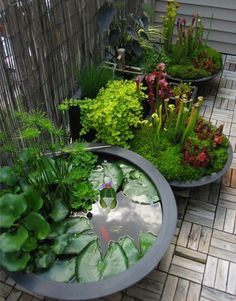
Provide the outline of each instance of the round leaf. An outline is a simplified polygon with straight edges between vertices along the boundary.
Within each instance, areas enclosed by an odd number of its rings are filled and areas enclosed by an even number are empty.
[[[77,258],[76,273],[77,281],[80,282],[85,283],[89,282],[98,281],[100,278],[99,263],[100,263],[102,258],[99,245],[97,240],[93,241],[85,248],[83,252],[81,252]]]
[[[21,249],[26,252],[29,252],[36,249],[38,245],[37,243],[37,239],[34,237],[28,237],[28,238],[24,244],[23,245]]]
[[[54,205],[52,212],[49,214],[53,221],[58,222],[64,220],[67,215],[69,211],[68,207],[60,200],[57,200]]]
[[[17,254],[13,253],[8,253],[10,254],[4,253],[0,254],[0,266],[9,271],[9,272],[13,272],[20,271],[24,270],[26,266],[30,259],[30,255],[27,253],[22,254],[20,253]]]
[[[149,232],[145,233],[141,233],[139,236],[140,244],[140,248],[142,256],[144,255],[153,244],[156,240],[157,236],[151,233],[152,232]]]
[[[75,218],[71,218],[65,221],[65,225],[66,233],[69,234],[78,234],[91,229],[91,227],[87,218],[83,217],[77,217]]]
[[[101,272],[101,276],[103,279],[112,277],[113,276],[121,272],[126,270],[128,267],[128,260],[123,249],[122,248],[117,242],[111,242],[109,245],[108,251],[103,260],[103,266]]]
[[[121,184],[123,179],[123,173],[121,169],[117,164],[113,163],[103,163],[104,171],[104,183],[112,182],[112,187],[113,187],[115,191],[117,191]]]
[[[62,282],[68,282],[73,278],[75,273],[75,268],[76,260],[77,259],[73,258],[69,260],[59,260],[55,261],[51,268],[47,271],[39,274],[41,276],[45,278],[53,281]]]
[[[73,237],[69,239],[68,244],[63,253],[64,254],[78,254],[92,241],[96,240],[97,238],[97,236],[90,234],[82,234],[75,237]]]
[[[0,198],[0,227],[4,228],[8,228],[12,226],[16,220],[20,218],[23,212],[24,213],[27,208],[27,204],[25,199],[22,194],[17,195],[15,194],[7,193]]]
[[[25,219],[25,226],[30,230],[35,232],[38,239],[45,239],[48,235],[50,232],[50,227],[46,220],[43,217],[43,216],[36,212],[32,212],[28,214]]]
[[[68,236],[67,234],[63,234],[57,237],[56,238],[54,242],[54,243],[51,248],[52,248],[52,249],[57,255],[62,254],[64,250],[68,244]]]
[[[3,253],[18,252],[21,248],[23,244],[24,244],[28,237],[28,233],[25,227],[21,226],[22,227],[18,228],[15,234],[8,233],[4,233],[0,235],[0,251],[5,252]]]
[[[119,243],[123,249],[128,259],[128,264],[129,266],[139,261],[140,258],[140,254],[133,240],[128,236],[124,236],[126,237],[122,237],[119,241]]]

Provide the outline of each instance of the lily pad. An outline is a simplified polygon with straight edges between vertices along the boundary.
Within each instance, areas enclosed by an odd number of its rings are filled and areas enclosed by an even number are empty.
[[[65,218],[68,214],[69,210],[68,208],[63,201],[59,200],[58,199],[55,203],[52,212],[48,215],[54,220],[52,221],[58,222],[64,220]]]
[[[103,266],[101,270],[101,278],[105,279],[113,276],[121,272],[126,270],[128,267],[128,260],[122,247],[116,242],[110,242],[108,250],[103,260]]]
[[[37,243],[37,239],[34,237],[28,237],[28,238],[24,244],[23,245],[21,249],[26,252],[29,252],[36,249],[38,245]]]
[[[75,270],[76,258],[72,258],[68,260],[59,260],[55,261],[51,268],[47,271],[39,274],[41,276],[49,280],[60,282],[68,282],[73,278],[75,274]]]
[[[102,258],[100,250],[100,247],[97,240],[93,241],[81,252],[77,258],[76,273],[77,281],[83,283],[97,281],[100,279],[100,275],[99,264],[100,263]]]
[[[128,236],[124,236],[126,237],[122,237],[119,241],[119,243],[123,249],[128,259],[128,265],[130,266],[138,262],[140,258],[141,257],[139,252],[133,240],[133,239]]]
[[[50,226],[51,229],[49,234],[48,237],[50,239],[56,238],[59,235],[63,234],[65,231],[65,223],[61,222],[53,222],[55,223],[51,223]]]
[[[123,190],[124,194],[128,196],[132,201],[142,204],[153,204],[159,201],[160,199],[155,187],[153,184],[146,175],[144,175],[141,171],[135,170],[126,175],[127,177],[125,183],[124,181]]]
[[[7,193],[0,198],[0,227],[4,228],[8,228],[12,226],[16,220],[18,220],[25,211],[26,211],[27,207],[27,203],[23,195],[21,194],[18,195],[16,194]]]
[[[65,221],[65,233],[70,234],[78,234],[91,229],[91,227],[87,218],[83,217],[74,217],[76,218],[71,218]]]
[[[25,228],[25,227],[22,226],[18,228],[15,234],[7,233],[2,233],[0,236],[0,251],[4,252],[5,253],[17,252],[20,251],[21,248],[23,244],[24,244],[28,237],[28,232]]]
[[[97,238],[97,236],[96,235],[88,234],[81,234],[76,237],[73,237],[69,238],[67,247],[65,249],[63,252],[63,254],[78,254],[92,241],[96,240]]]
[[[123,173],[121,168],[115,163],[103,163],[104,171],[104,183],[112,182],[112,187],[113,187],[115,191],[117,191],[121,184],[123,179]]]
[[[25,221],[25,226],[30,230],[35,232],[37,238],[40,239],[45,239],[48,235],[50,232],[50,226],[44,218],[43,216],[36,212],[31,212],[26,216]]]
[[[31,257],[30,256],[28,253],[23,253],[25,254],[19,253],[0,253],[0,266],[10,272],[15,272],[24,270]]]
[[[140,248],[142,256],[145,254],[154,243],[156,240],[157,236],[150,232],[146,232],[148,233],[141,233],[139,236],[140,244]]]

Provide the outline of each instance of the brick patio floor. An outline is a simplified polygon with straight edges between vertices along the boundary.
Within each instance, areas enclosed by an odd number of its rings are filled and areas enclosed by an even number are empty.
[[[207,84],[200,92],[205,98],[202,110],[202,115],[217,125],[224,124],[224,132],[229,138],[234,150],[234,157],[231,168],[221,180],[196,189],[175,191],[178,208],[178,221],[175,235],[171,245],[157,268],[152,271],[146,278],[126,290],[99,300],[122,301],[134,301],[138,300],[147,301],[186,301],[231,301],[236,300],[236,148],[236,57],[228,56],[224,58],[224,69],[222,74]],[[0,275],[0,301],[23,301],[54,300],[30,294],[20,287],[1,270]]]

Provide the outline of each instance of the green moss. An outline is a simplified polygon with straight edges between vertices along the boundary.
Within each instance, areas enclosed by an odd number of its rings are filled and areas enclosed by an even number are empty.
[[[196,68],[191,64],[186,64],[184,65],[173,65],[167,66],[167,73],[173,77],[184,79],[194,79],[209,76],[210,74],[210,73],[203,69]]]

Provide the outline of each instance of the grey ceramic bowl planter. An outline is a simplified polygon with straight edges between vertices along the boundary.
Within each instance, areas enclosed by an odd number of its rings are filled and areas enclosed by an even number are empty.
[[[212,173],[211,175],[205,176],[197,180],[187,181],[169,181],[169,184],[174,188],[180,188],[180,189],[197,187],[209,184],[216,181],[222,177],[227,171],[230,167],[233,159],[233,150],[231,145],[230,144],[227,150],[228,154],[228,158],[223,168],[223,169],[218,172]]]
[[[121,159],[126,161],[137,167],[149,177],[158,191],[160,196],[162,209],[162,223],[157,238],[155,242],[142,259],[130,267],[125,271],[120,273],[113,277],[100,281],[88,283],[61,283],[47,280],[35,274],[17,273],[11,273],[11,277],[22,286],[31,291],[37,294],[57,299],[76,300],[85,300],[102,297],[124,289],[139,281],[155,268],[165,253],[172,239],[172,237],[175,231],[177,218],[177,210],[174,195],[168,183],[155,167],[142,157],[137,154],[119,147],[113,146],[111,147],[98,149],[93,151],[105,158],[111,156],[116,159],[120,160]]]

